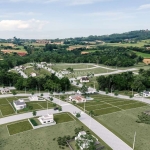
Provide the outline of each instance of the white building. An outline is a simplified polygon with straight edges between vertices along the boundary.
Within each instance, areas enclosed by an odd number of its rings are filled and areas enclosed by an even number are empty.
[[[1,89],[1,94],[4,94],[11,93],[9,88],[5,88]]]
[[[25,104],[24,100],[20,99],[16,101],[13,101],[13,104],[16,109],[16,110],[20,110],[26,108],[26,102]]]
[[[70,101],[76,101],[74,102],[78,103],[86,102],[86,99],[81,95],[73,95],[69,96],[69,98]]]
[[[89,82],[89,81],[88,77],[82,77],[80,80],[81,83],[85,83]]]
[[[41,124],[45,124],[54,123],[55,122],[54,119],[53,114],[48,114],[46,115],[45,115],[41,117],[38,118],[41,123]]]
[[[143,97],[150,97],[150,91],[143,91],[143,93],[142,91]]]
[[[36,77],[38,75],[36,73],[32,72],[31,75],[32,77]]]

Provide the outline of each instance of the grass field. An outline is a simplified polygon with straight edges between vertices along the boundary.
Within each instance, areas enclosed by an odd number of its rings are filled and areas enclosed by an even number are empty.
[[[135,121],[138,119],[138,115],[147,110],[150,110],[150,106],[145,106],[147,107],[139,107],[135,109],[132,109],[124,111],[120,111],[116,113],[106,114],[108,115],[100,116],[96,117],[98,121],[104,125],[110,130],[123,140],[128,144],[131,146],[132,146],[134,135],[136,130],[137,137],[136,135],[135,150],[149,150],[150,144],[149,140],[150,136],[150,129],[149,131],[150,125],[144,124],[143,123],[139,124]]]
[[[56,71],[58,71],[69,68],[69,67],[75,69],[85,69],[94,67],[94,65],[92,64],[86,64],[80,63],[76,64],[72,63],[74,64],[60,63],[62,64],[56,64],[52,66],[52,69]]]
[[[150,58],[150,54],[140,52],[132,51],[135,53],[139,56],[143,57],[144,58]]]
[[[25,70],[24,72],[29,76],[30,76],[32,72],[36,73],[38,77],[39,76],[50,75],[51,73],[46,70],[41,68],[40,70],[35,70],[33,69],[35,68],[31,67],[26,69]]]
[[[33,128],[30,128],[28,122],[24,121],[23,123],[19,122],[12,125],[9,128],[11,132],[12,136],[9,136],[8,133],[6,125],[1,125],[0,128],[0,137],[1,141],[2,141],[0,145],[0,149],[5,150],[20,150],[20,148],[23,150],[61,150],[57,142],[57,138],[65,136],[70,135],[71,137],[75,135],[74,130],[74,129],[79,127],[84,126],[85,131],[86,131],[90,130],[85,126],[82,123],[72,116],[71,116],[69,121],[68,118],[70,118],[63,113],[59,115],[58,115],[56,115],[58,119],[58,116],[59,116],[60,119],[58,120],[61,122],[55,125],[42,128],[34,130],[30,130]],[[102,140],[98,138],[101,144],[105,146],[106,147],[102,150],[113,150],[105,144]],[[17,132],[22,132],[21,125],[23,129],[27,131],[28,132],[19,133]],[[66,118],[62,123],[62,117]],[[65,147],[64,150],[70,150],[70,149]],[[17,129],[16,130],[16,125],[18,126],[19,124],[19,128]],[[72,121],[72,117],[77,121]],[[26,124],[28,128],[25,128],[24,124]],[[90,131],[93,135],[97,137],[94,133]],[[29,131],[26,130],[30,129],[29,130]],[[17,133],[19,134],[14,134]]]
[[[90,96],[94,98],[94,100],[92,101],[88,101],[90,102],[85,103],[85,109],[87,112],[87,113],[91,111],[93,111],[95,116],[103,115],[108,114],[113,112],[124,111],[128,109],[136,108],[146,106],[148,105],[144,103],[131,100],[125,100],[113,97],[102,95],[97,94],[99,95],[92,95]],[[76,104],[83,109],[84,109],[84,104],[82,103],[80,104]]]
[[[25,120],[25,121],[14,123],[7,125],[8,130],[10,135],[16,134],[22,132],[27,131],[33,129],[31,125],[28,120]]]

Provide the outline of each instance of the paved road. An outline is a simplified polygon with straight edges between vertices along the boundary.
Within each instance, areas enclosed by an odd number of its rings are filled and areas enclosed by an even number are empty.
[[[54,98],[54,103],[56,103],[62,106],[63,113],[64,112],[69,112],[73,114],[73,112],[79,112],[81,113],[81,117],[79,119],[81,122],[87,126],[98,136],[114,150],[132,150],[131,147],[130,147],[115,135],[102,125],[94,119],[88,115],[86,114],[76,107],[69,103],[61,101],[61,100]],[[7,117],[3,118],[0,119],[0,124],[4,124],[16,121],[33,117],[32,113],[31,112],[29,113],[21,114]],[[40,116],[46,114],[47,112],[50,113],[58,113],[58,112],[51,109],[47,110],[49,111],[45,110],[37,111],[37,115]]]

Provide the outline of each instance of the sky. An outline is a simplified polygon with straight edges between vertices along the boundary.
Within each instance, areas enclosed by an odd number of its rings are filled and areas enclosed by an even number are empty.
[[[130,31],[135,30],[150,29],[150,0],[0,0],[0,38],[13,38],[15,35],[17,38],[32,39],[47,39],[62,38],[79,37],[83,37],[91,35],[105,35],[115,33],[121,33]]]

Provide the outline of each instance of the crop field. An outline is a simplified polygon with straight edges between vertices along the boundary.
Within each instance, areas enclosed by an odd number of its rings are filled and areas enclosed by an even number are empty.
[[[33,69],[35,68],[31,67],[24,70],[24,72],[29,76],[30,76],[32,72],[37,74],[37,76],[39,76],[50,75],[51,73],[50,72],[46,70],[41,68],[40,70],[35,70]]]
[[[19,122],[15,122],[7,125],[0,125],[0,138],[2,142],[0,145],[0,149],[7,150],[11,150],[15,149],[16,150],[20,150],[20,148],[23,150],[38,150],[36,149],[43,150],[60,150],[63,148],[60,148],[57,142],[57,138],[65,136],[70,135],[71,137],[75,135],[75,131],[74,133],[75,128],[79,128],[79,127],[83,126],[85,131],[89,131],[89,129],[73,116],[71,114],[65,113],[59,113],[61,114],[54,115],[54,120],[56,120],[57,124],[52,126],[44,127],[39,129],[33,130],[28,121],[24,120]],[[90,131],[93,135],[97,137],[101,144],[105,146],[106,147],[102,150],[113,150],[108,146],[99,138],[91,131]],[[67,146],[62,149],[66,150],[70,150]],[[11,136],[8,135],[11,134]]]
[[[90,96],[94,98],[94,100],[92,101],[86,102],[85,105],[85,110],[88,112],[92,111],[94,112],[94,116],[98,116],[107,114],[116,112],[121,111],[126,111],[124,110],[135,108],[147,106],[147,104],[141,102],[130,100],[121,99],[113,97],[103,95],[99,95],[99,94],[97,95],[92,95]],[[84,109],[84,104],[82,103],[80,104],[76,104],[83,109]]]
[[[0,118],[3,117],[11,115],[16,114],[15,108],[13,107],[12,103],[14,100],[18,100],[20,98],[26,98],[24,97],[17,97],[13,96],[15,97],[1,98],[0,99]],[[17,113],[23,113],[35,110],[39,110],[46,109],[47,107],[47,102],[45,101],[43,102],[26,102],[26,104],[30,107],[31,105],[32,109],[33,110],[27,109],[25,109],[17,111]],[[54,107],[52,102],[49,101],[48,104],[48,108],[52,108]]]
[[[139,56],[140,56],[144,58],[150,58],[150,54],[146,53],[139,52],[133,51],[135,53]]]

